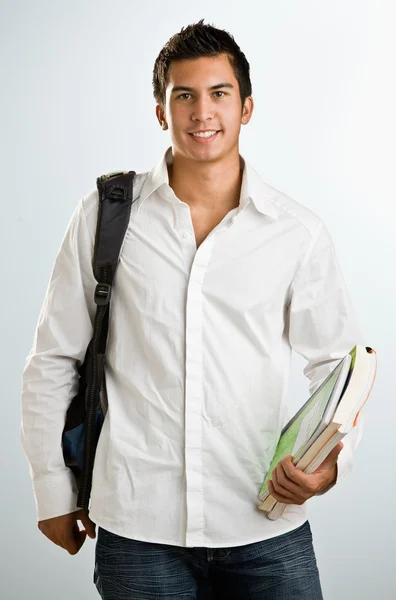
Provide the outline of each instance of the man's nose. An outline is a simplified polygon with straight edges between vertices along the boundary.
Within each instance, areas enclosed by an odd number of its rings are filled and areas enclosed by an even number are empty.
[[[215,108],[212,103],[210,99],[202,97],[196,100],[194,104],[191,117],[193,120],[197,120],[203,122],[209,119],[212,119],[215,113]]]

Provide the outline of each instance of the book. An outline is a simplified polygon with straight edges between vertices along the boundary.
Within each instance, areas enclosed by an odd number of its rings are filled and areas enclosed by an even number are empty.
[[[284,427],[281,433],[275,453],[259,494],[259,499],[265,502],[269,496],[270,500],[260,509],[267,510],[272,508],[271,502],[276,502],[269,494],[267,482],[271,477],[273,470],[278,463],[290,453],[293,457],[293,463],[297,464],[303,456],[329,424],[346,382],[353,356],[349,352],[339,363],[307,401]]]
[[[264,510],[272,521],[279,518],[287,505],[276,501],[269,493],[267,484],[276,465],[287,455],[291,455],[293,464],[308,474],[316,470],[332,450],[357,424],[360,412],[370,395],[375,379],[377,366],[376,353],[373,348],[356,345],[338,364],[307,401],[283,428],[271,463],[259,492],[260,510]]]

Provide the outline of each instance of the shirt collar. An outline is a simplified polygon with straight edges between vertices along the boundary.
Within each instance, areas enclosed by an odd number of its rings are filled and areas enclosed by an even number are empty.
[[[275,219],[278,219],[278,212],[272,201],[278,194],[276,190],[262,181],[259,175],[247,161],[240,155],[241,170],[243,168],[243,174],[240,198],[240,204],[241,210],[251,199],[258,211]],[[145,200],[154,192],[164,186],[169,186],[169,181],[167,165],[172,163],[172,148],[169,147],[155,166],[148,174],[141,190],[138,211]]]

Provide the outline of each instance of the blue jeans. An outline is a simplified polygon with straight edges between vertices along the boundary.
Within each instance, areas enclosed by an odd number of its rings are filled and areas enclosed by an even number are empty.
[[[201,547],[187,548],[164,544],[150,543],[122,537],[99,527],[96,544],[94,582],[102,600],[162,600],[166,599],[201,600],[323,600],[309,522],[307,520],[303,525],[288,533],[266,540],[241,546],[225,548],[207,548]]]

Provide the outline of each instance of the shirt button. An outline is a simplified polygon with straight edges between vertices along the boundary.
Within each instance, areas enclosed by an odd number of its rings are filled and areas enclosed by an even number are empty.
[[[190,232],[185,232],[187,231],[183,232],[182,236],[184,239],[188,238],[190,234],[188,233]]]

